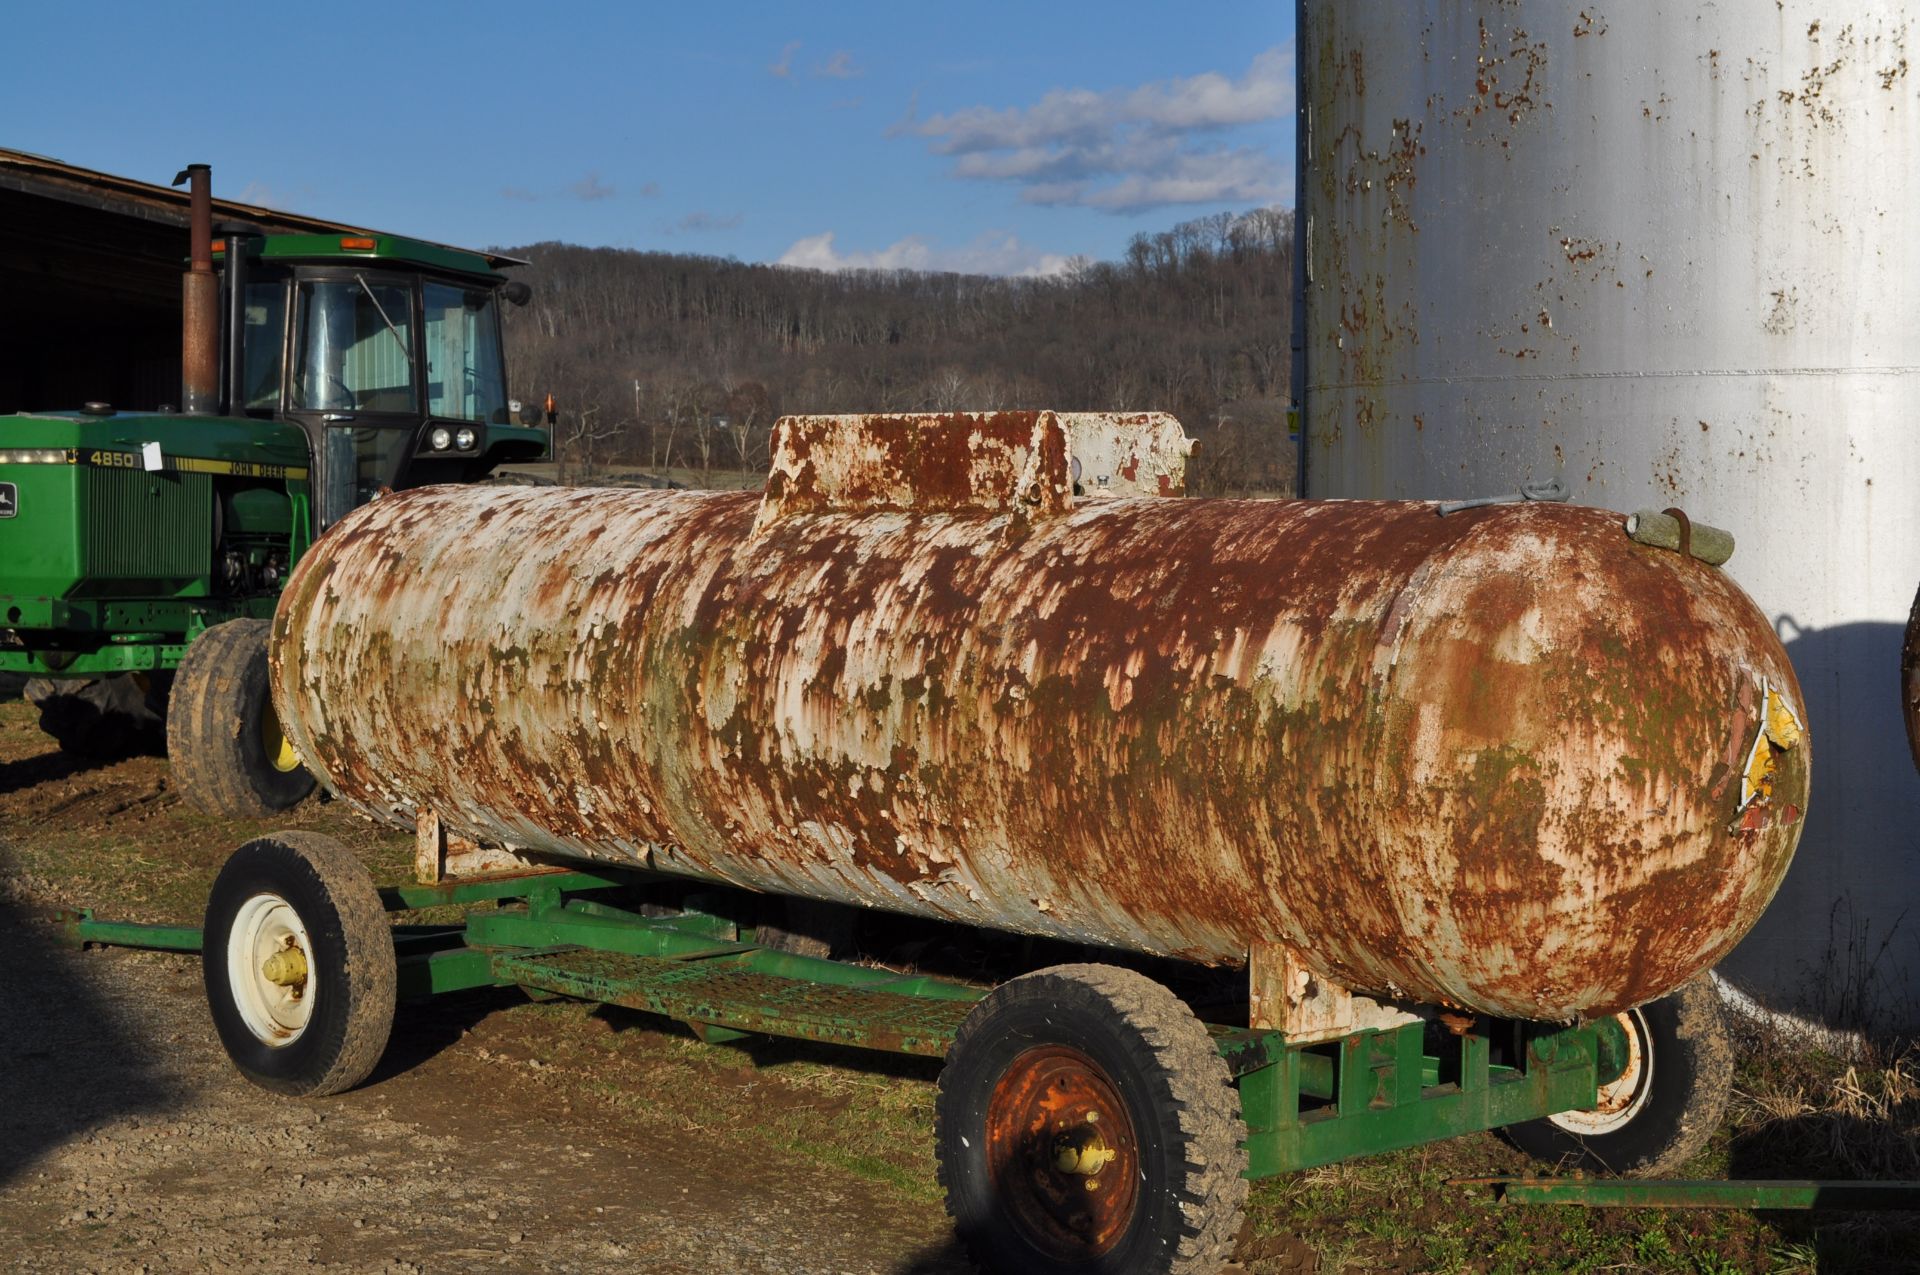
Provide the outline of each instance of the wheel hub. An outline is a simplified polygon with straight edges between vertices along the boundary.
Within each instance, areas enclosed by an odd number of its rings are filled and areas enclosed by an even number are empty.
[[[311,943],[303,922],[292,906],[278,894],[260,893],[242,903],[229,930],[226,955],[229,988],[241,1020],[255,1037],[271,1046],[284,1046],[299,1038],[310,1022],[317,980],[311,959]]]
[[[1024,1239],[1050,1258],[1063,1262],[1097,1256],[1110,1250],[1126,1233],[1136,1211],[1140,1175],[1138,1143],[1128,1111],[1108,1076],[1084,1052],[1064,1046],[1043,1046],[1017,1055],[992,1091],[986,1115],[986,1156],[991,1186]]]
[[[1616,1015],[1624,1036],[1625,1058],[1620,1074],[1609,1082],[1598,1087],[1596,1104],[1588,1109],[1565,1112],[1549,1117],[1551,1123],[1568,1132],[1583,1136],[1597,1136],[1622,1128],[1639,1114],[1649,1098],[1654,1064],[1647,1024],[1641,1010],[1637,1009]]]
[[[262,707],[260,722],[260,740],[263,754],[274,770],[280,773],[289,773],[301,767],[300,758],[283,731],[270,701]]]

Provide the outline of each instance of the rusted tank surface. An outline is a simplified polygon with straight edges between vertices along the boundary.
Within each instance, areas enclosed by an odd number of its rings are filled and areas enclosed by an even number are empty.
[[[436,488],[383,498],[347,517],[301,560],[275,618],[272,683],[285,731],[322,782],[363,810],[407,825],[429,807],[457,834],[545,852],[1211,963],[1243,963],[1254,943],[1288,944],[1320,975],[1362,993],[1532,1019],[1571,1019],[1644,1003],[1708,967],[1753,925],[1787,869],[1804,811],[1808,754],[1795,676],[1766,619],[1721,570],[1627,538],[1618,513],[1542,504],[1481,507],[1442,517],[1430,503],[1169,499],[1185,449],[1168,445],[1167,418],[1124,419],[1104,441],[1085,419],[1015,413],[967,418],[782,422],[768,493]],[[916,467],[908,482],[884,481],[860,458]]]

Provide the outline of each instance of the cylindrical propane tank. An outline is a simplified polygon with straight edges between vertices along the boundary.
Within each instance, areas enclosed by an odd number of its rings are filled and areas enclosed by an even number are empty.
[[[514,847],[1218,964],[1242,963],[1255,943],[1285,943],[1322,977],[1371,995],[1545,1021],[1606,1014],[1658,997],[1714,964],[1756,921],[1786,871],[1803,820],[1808,762],[1798,684],[1768,621],[1719,569],[1628,537],[1620,514],[1562,505],[1501,504],[1442,515],[1430,503],[1176,499],[1186,444],[1171,418],[1008,414],[922,418],[794,418],[781,422],[767,494],[438,487],[380,499],[342,521],[300,561],[275,617],[272,684],[284,730],[322,782],[363,810],[405,823],[429,808],[455,833]]]

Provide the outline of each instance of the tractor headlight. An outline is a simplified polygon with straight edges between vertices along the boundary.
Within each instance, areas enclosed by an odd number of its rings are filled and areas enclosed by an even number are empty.
[[[444,427],[435,427],[429,436],[431,448],[436,451],[445,451],[451,446],[452,436],[449,430]]]
[[[472,427],[463,427],[456,432],[454,438],[457,449],[464,451],[473,449],[477,441],[477,433]]]

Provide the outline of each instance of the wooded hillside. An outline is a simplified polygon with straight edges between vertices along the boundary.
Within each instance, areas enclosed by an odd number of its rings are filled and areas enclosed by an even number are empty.
[[[1293,461],[1283,417],[1288,386],[1292,247],[1291,214],[1276,209],[1207,217],[1133,240],[1122,262],[1080,263],[1061,277],[1009,278],[906,272],[825,272],[724,259],[541,243],[505,251],[535,263],[515,273],[535,290],[529,306],[508,310],[507,337],[515,396],[532,405],[551,391],[559,402],[558,459],[576,478],[611,463],[709,471],[765,470],[770,422],[786,413],[1015,409],[1171,410],[1202,443],[1190,472],[1195,490],[1216,493],[1291,490]]]

